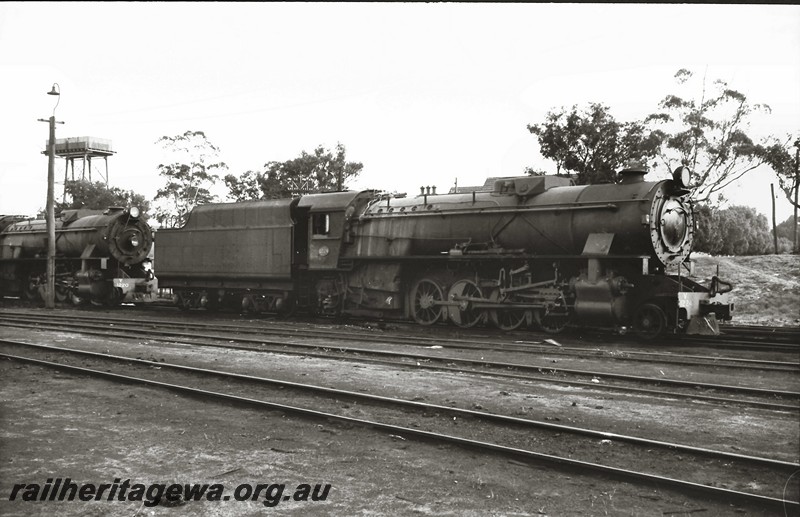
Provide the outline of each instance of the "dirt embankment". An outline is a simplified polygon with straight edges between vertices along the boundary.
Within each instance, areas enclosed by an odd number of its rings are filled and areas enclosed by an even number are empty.
[[[732,256],[713,256],[702,255],[693,257],[696,262],[694,279],[705,284],[716,274],[719,266],[719,278],[732,283],[735,300],[735,310],[733,323],[746,324],[800,326],[800,255]]]

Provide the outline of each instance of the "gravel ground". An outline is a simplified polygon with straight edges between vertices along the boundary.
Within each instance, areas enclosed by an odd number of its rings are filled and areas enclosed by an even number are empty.
[[[734,505],[644,484],[634,484],[544,464],[530,464],[456,447],[433,444],[380,431],[181,396],[158,389],[120,384],[2,360],[0,364],[0,515],[264,515],[272,513],[318,515],[771,515],[768,511]],[[561,423],[797,461],[799,432],[794,418],[754,409],[729,408],[577,390],[534,383],[509,382],[429,372],[412,373],[396,368],[238,351],[202,349],[177,344],[168,346],[0,327],[0,336],[182,363],[214,366],[244,373],[356,390],[367,388],[372,393],[487,410]],[[331,485],[325,501],[280,500],[276,507],[266,507],[262,496],[258,501],[198,501],[176,506],[149,507],[138,501],[45,502],[7,501],[15,483],[44,483],[48,477],[98,484],[130,479],[130,483],[222,483],[230,495],[239,484],[286,484],[284,495],[293,493],[298,484]],[[649,457],[640,457],[638,466],[647,471]]]

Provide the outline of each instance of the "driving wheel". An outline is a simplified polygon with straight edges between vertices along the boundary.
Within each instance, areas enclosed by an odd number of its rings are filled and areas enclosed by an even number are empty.
[[[423,278],[416,283],[412,289],[411,294],[412,315],[415,321],[422,325],[431,325],[439,321],[442,317],[443,311],[443,306],[439,304],[443,301],[443,294],[441,289],[437,283],[432,280],[427,278]]]

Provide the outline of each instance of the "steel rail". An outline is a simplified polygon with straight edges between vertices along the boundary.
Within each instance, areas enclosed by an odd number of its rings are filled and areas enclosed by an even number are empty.
[[[393,336],[397,341],[408,340],[439,342],[449,342],[459,345],[470,343],[480,346],[495,344],[508,347],[508,343],[501,341],[481,340],[469,339],[434,338],[422,336]],[[722,338],[711,340],[702,336],[681,336],[682,342],[667,335],[667,342],[672,346],[695,346],[699,343],[716,348],[722,348],[731,343],[720,341],[725,339],[724,334]],[[800,345],[780,343],[780,348],[774,347],[764,347],[765,343],[759,342],[744,343],[738,342],[734,343],[745,348],[770,348],[778,352],[800,352]],[[352,329],[345,332],[332,330],[320,331],[309,329],[305,332],[324,332],[327,338],[330,334],[346,334],[352,338],[353,334]],[[258,330],[277,332],[293,330],[283,326],[277,326],[273,325],[268,327],[260,326]],[[672,355],[659,352],[652,352],[630,351],[631,355],[654,356],[668,356]],[[744,362],[750,362],[762,365],[761,360],[738,358],[723,358],[731,361]],[[579,351],[599,351],[595,348],[589,349],[582,347],[563,347],[562,350]],[[91,316],[69,316],[51,315],[52,317],[66,319],[73,318],[96,319]],[[6,315],[33,316],[26,312],[5,311]],[[723,359],[712,356],[680,356],[683,357],[702,358],[706,357],[710,360]],[[544,347],[545,346],[534,343],[525,343],[524,348]],[[130,318],[104,318],[109,320],[114,319],[123,322],[130,322]],[[201,325],[196,322],[186,322],[182,325]],[[157,323],[162,322],[166,324],[167,320],[150,320]],[[396,325],[404,325],[405,322],[392,322]],[[517,334],[505,333],[504,336],[514,336]],[[418,326],[408,325],[413,329],[419,328]],[[373,339],[371,336],[358,339]],[[219,325],[223,328],[228,325]]]
[[[768,458],[750,456],[681,444],[648,439],[639,437],[545,422],[474,410],[457,408],[435,404],[383,396],[278,379],[268,378],[230,372],[116,355],[48,345],[0,339],[0,344],[33,348],[50,352],[60,352],[100,359],[107,359],[152,367],[167,368],[192,373],[197,373],[274,385],[292,389],[297,389],[329,395],[340,396],[408,407],[437,410],[461,416],[475,417],[510,424],[514,424],[588,436],[593,438],[608,439],[648,446],[666,448],[689,453],[699,454],[731,460],[746,461],[771,467],[800,469],[800,464]]]
[[[691,335],[681,336],[680,341],[670,336],[666,336],[668,342],[673,343],[679,346],[698,346],[722,349],[765,350],[779,352],[786,352],[795,353],[800,352],[800,346],[794,341],[788,339],[781,341],[749,340],[744,340],[738,336],[723,333],[721,340],[719,335],[710,339],[708,336],[696,335]]]
[[[651,378],[611,372],[601,372],[553,367],[548,365],[537,365],[491,361],[447,356],[433,356],[397,351],[392,351],[303,343],[245,338],[226,335],[216,335],[186,333],[164,330],[150,330],[139,328],[132,328],[127,331],[136,333],[138,338],[144,335],[155,335],[159,337],[167,337],[212,339],[286,347],[309,349],[333,349],[344,352],[361,353],[391,357],[405,357],[420,360],[427,360],[476,366],[483,366],[506,369],[516,369],[524,371],[546,372],[576,375],[597,378],[605,378],[638,383],[671,385],[676,387],[705,389],[764,396],[775,396],[791,398],[800,398],[800,392],[772,390],[752,387],[703,383],[661,378]],[[105,336],[109,335],[107,331],[83,332],[84,333]],[[49,328],[63,331],[63,327],[51,324]],[[18,323],[10,322],[5,326],[22,326]],[[47,325],[37,324],[36,328],[42,328]]]
[[[474,449],[485,450],[512,456],[513,457],[559,464],[575,468],[586,469],[624,478],[658,483],[685,490],[716,496],[728,501],[734,499],[775,508],[800,508],[800,502],[710,486],[682,480],[563,457],[450,435],[410,428],[300,407],[261,400],[137,377],[19,356],[11,354],[0,353],[0,357],[58,369],[111,379],[116,381],[162,388],[196,396],[200,395],[206,397],[273,410],[282,411],[316,419],[324,419],[342,422],[440,442],[452,443]]]
[[[800,352],[800,327],[772,327],[727,325],[722,327],[723,334],[712,340],[702,336],[665,336],[665,342],[668,346],[689,347],[695,347],[699,346],[726,349],[759,350],[768,350],[778,352]],[[787,342],[765,343],[763,339],[758,339],[746,341],[735,341],[731,338],[739,333],[738,329],[744,329],[746,335],[748,330],[758,329],[755,331],[760,334],[772,334],[771,338],[782,338]],[[166,305],[160,304],[136,305],[136,309],[145,309],[162,308]],[[420,327],[403,321],[392,321],[393,325],[406,325],[410,328],[418,329]],[[608,329],[595,329],[587,327],[584,331],[601,330],[608,334]],[[646,354],[646,352],[634,352],[638,354]],[[504,335],[514,335],[509,332]],[[603,338],[609,338],[604,333]]]
[[[781,326],[755,325],[738,324],[734,322],[725,325],[725,329],[733,333],[758,335],[779,334],[800,336],[800,326],[783,325]]]
[[[780,411],[799,411],[800,406],[796,406],[753,400],[737,399],[651,389],[560,379],[547,376],[514,374],[500,371],[468,370],[461,368],[424,364],[419,362],[411,363],[365,357],[361,356],[355,359],[360,362],[407,368],[418,369],[505,378],[527,381],[538,381],[550,384],[558,384],[574,387],[585,387],[593,390],[608,391],[673,398],[724,404],[734,404]],[[307,350],[299,351],[288,351],[285,347],[294,345],[283,343],[278,345],[280,349],[268,349],[237,345],[228,342],[223,344],[217,343],[191,341],[190,343],[199,346],[239,350],[262,353],[270,353],[338,360],[344,360],[341,355],[315,352]],[[83,334],[105,337],[120,337],[124,339],[138,339],[142,337],[135,331],[126,332],[111,331],[82,331]],[[150,337],[149,340],[174,343],[174,339],[155,337]],[[309,345],[315,349],[326,348],[322,346]],[[266,344],[255,340],[255,344],[262,345]],[[58,330],[62,327],[52,327]]]
[[[756,369],[766,371],[785,371],[800,370],[800,363],[741,358],[737,358],[691,355],[680,355],[651,352],[623,351],[625,356],[609,355],[606,349],[562,346],[557,348],[552,346],[535,343],[499,343],[488,341],[471,341],[441,338],[398,336],[380,336],[380,341],[421,346],[420,342],[435,344],[445,344],[449,347],[466,349],[508,351],[523,353],[531,353],[535,350],[546,350],[549,354],[574,357],[591,356],[620,361],[689,365],[698,366],[697,361],[709,361],[701,364],[714,367],[744,369]],[[290,335],[294,333],[291,329],[277,329],[273,327],[248,328],[234,325],[191,322],[177,322],[165,320],[151,320],[146,325],[164,324],[186,328],[202,328],[229,329],[240,333],[251,334]],[[374,342],[377,336],[358,333],[309,329],[303,329],[304,333],[329,338]],[[56,316],[61,321],[117,322],[129,325],[136,324],[129,319],[119,318],[97,318],[82,316]],[[5,318],[0,314],[0,321],[7,320],[19,321],[21,317],[32,321],[51,320],[55,318],[27,314],[23,313],[14,318]],[[726,362],[733,364],[722,364]]]

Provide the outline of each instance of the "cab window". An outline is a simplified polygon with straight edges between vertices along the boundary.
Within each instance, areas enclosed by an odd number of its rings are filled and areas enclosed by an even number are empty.
[[[325,213],[326,214],[313,214],[312,219],[312,235],[328,235],[330,230],[330,221],[329,214]]]

